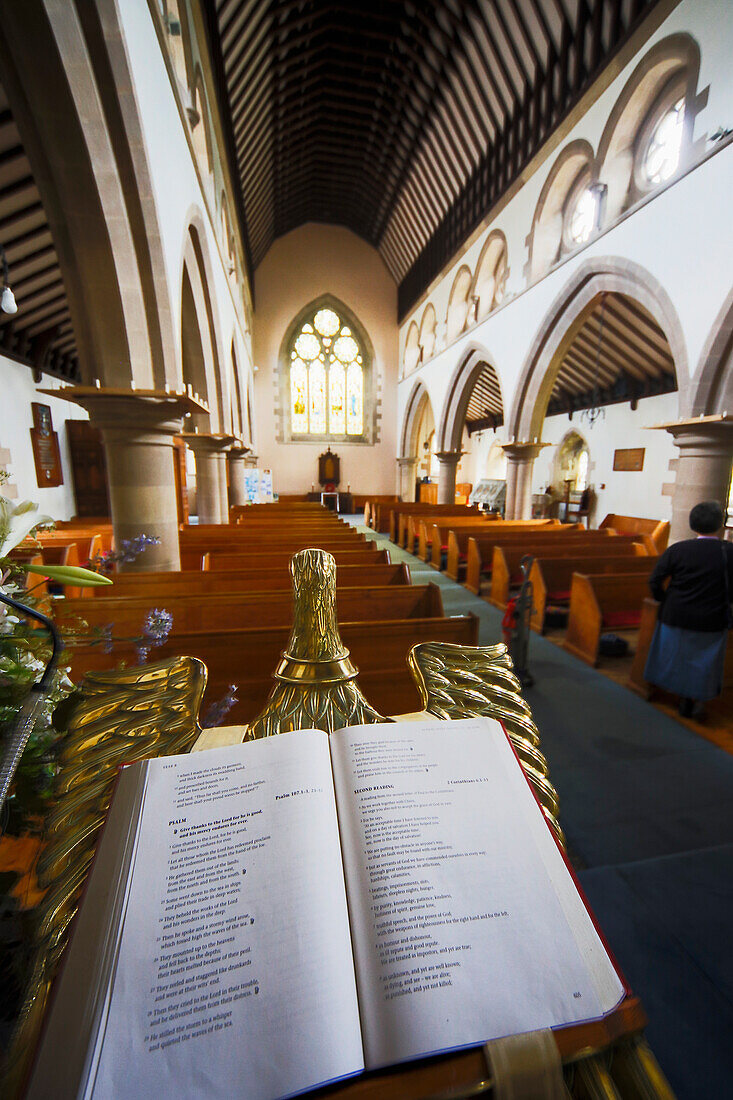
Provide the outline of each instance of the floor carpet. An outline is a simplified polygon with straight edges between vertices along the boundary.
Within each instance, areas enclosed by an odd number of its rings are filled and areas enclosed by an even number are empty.
[[[531,635],[529,665],[536,683],[526,691],[561,802],[560,816],[584,891],[631,988],[640,996],[650,1020],[646,1035],[679,1100],[705,1100],[733,1095],[733,757],[545,639]],[[480,620],[480,644],[501,641],[501,612],[379,535],[394,560],[408,562],[414,584],[438,583],[446,614],[476,613]]]

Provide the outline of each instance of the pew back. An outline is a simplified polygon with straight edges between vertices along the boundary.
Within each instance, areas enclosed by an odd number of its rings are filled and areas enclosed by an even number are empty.
[[[648,578],[656,559],[650,556],[631,556],[622,553],[604,557],[583,552],[582,556],[566,557],[536,557],[530,571],[533,599],[532,628],[540,633],[544,632],[547,607],[551,603],[565,603],[569,600],[573,573],[592,574],[638,574]]]
[[[567,632],[563,647],[590,665],[597,665],[600,636],[603,630],[625,629],[640,625],[642,603],[648,592],[647,576],[628,573],[607,575],[574,573],[572,579]]]
[[[214,549],[208,552],[196,549],[181,551],[181,564],[184,571],[199,570],[228,571],[270,566],[287,568],[294,552],[288,548],[273,547],[269,552],[266,547],[258,546],[251,549],[245,546],[229,550]],[[344,565],[377,564],[390,562],[389,550],[379,549],[375,543],[364,542],[345,549],[337,548],[328,550],[336,560],[337,566]]]

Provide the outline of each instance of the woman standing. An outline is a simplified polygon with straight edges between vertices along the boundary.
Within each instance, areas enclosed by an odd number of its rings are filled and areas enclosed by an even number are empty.
[[[690,513],[689,524],[697,537],[674,543],[661,555],[649,579],[652,595],[660,602],[659,617],[644,672],[647,681],[679,696],[679,713],[684,717],[701,714],[703,703],[721,694],[727,634],[733,622],[731,607],[733,588],[733,545],[720,540],[725,515],[717,502],[704,502],[695,506]]]

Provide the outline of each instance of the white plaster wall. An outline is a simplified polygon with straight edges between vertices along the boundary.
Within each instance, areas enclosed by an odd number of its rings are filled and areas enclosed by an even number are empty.
[[[177,348],[177,383],[181,383],[181,290],[183,251],[187,229],[194,211],[201,215],[205,229],[203,246],[211,260],[212,284],[210,288],[221,368],[221,382],[224,393],[224,408],[235,402],[230,392],[228,364],[233,337],[236,343],[243,401],[252,364],[251,337],[244,329],[244,304],[239,290],[236,297],[228,277],[218,238],[219,225],[212,181],[206,177],[201,188],[149,8],[145,0],[118,0],[126,47],[143,129],[162,241]],[[224,427],[216,424],[213,431]]]
[[[0,389],[3,410],[12,410],[12,415],[0,415],[0,448],[8,448],[12,455],[7,468],[11,476],[9,484],[17,486],[17,500],[27,499],[40,503],[40,512],[58,520],[69,519],[76,511],[73,489],[70,457],[65,426],[65,420],[85,420],[89,418],[81,408],[69,402],[39,393],[33,381],[30,368],[0,356]],[[50,406],[54,430],[58,435],[64,483],[59,487],[41,488],[37,484],[30,433],[33,424],[31,404],[34,400]],[[57,388],[61,385],[57,379],[44,375],[40,386]]]
[[[543,441],[553,444],[542,450],[533,467],[533,492],[538,493],[550,482],[558,445],[572,429],[586,440],[589,451],[589,483],[596,495],[596,506],[591,526],[597,526],[607,513],[614,513],[666,520],[671,519],[671,496],[662,493],[664,485],[674,482],[675,475],[668,465],[679,454],[668,432],[648,430],[647,425],[666,422],[676,418],[676,394],[669,394],[640,400],[635,412],[626,405],[606,406],[605,415],[591,427],[577,412],[571,422],[566,414],[546,418],[543,430]],[[614,449],[645,447],[644,465],[641,472],[613,471]]]
[[[396,287],[377,251],[345,228],[307,224],[276,240],[255,274],[254,354],[258,372],[255,376],[255,406],[259,465],[272,468],[274,488],[280,492],[307,492],[317,480],[318,457],[327,447],[322,443],[277,443],[273,410],[277,389],[277,371],[280,348],[288,326],[303,307],[326,292],[334,295],[352,310],[368,334],[374,348],[375,392],[381,399],[381,418],[378,423],[380,439],[375,445],[339,443],[333,445],[341,460],[341,486],[344,491],[349,483],[353,493],[394,493],[396,481],[397,370],[398,332],[396,320]]]

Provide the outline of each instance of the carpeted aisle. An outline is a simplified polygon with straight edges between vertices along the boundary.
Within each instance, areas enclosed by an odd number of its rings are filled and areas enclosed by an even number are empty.
[[[535,633],[530,640],[530,666],[536,684],[526,691],[561,802],[561,818],[581,883],[631,988],[640,996],[650,1019],[647,1037],[679,1100],[717,1100],[733,1093],[733,757]],[[381,536],[394,561],[407,561],[415,584],[433,582],[440,585],[446,614],[479,614],[481,645],[501,641],[501,613]]]

